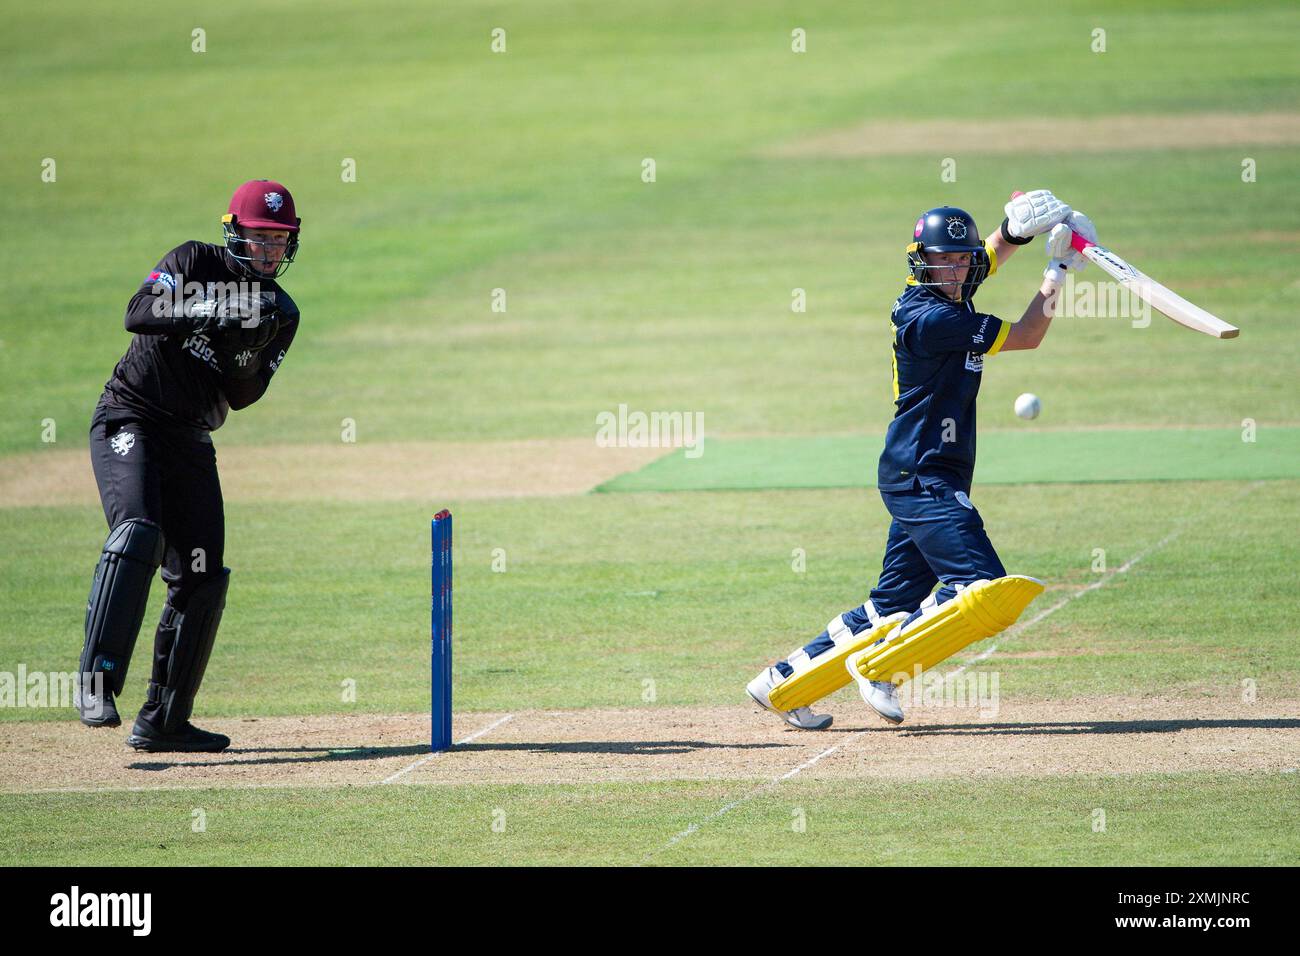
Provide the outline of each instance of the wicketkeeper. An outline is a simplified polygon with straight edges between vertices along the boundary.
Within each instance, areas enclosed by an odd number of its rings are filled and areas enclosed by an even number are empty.
[[[813,712],[810,705],[855,679],[865,701],[891,724],[904,720],[896,688],[970,644],[1008,627],[1044,586],[1033,578],[1007,574],[970,499],[976,444],[976,400],[985,360],[1001,352],[1038,348],[1051,324],[1059,288],[1067,271],[1081,272],[1088,260],[1070,246],[1071,229],[1096,242],[1092,222],[1044,189],[1016,196],[1005,207],[1005,220],[987,241],[981,241],[973,217],[955,206],[934,208],[917,219],[912,242],[906,248],[910,276],[891,313],[895,411],[878,465],[878,488],[892,519],[880,575],[866,602],[835,617],[817,638],[764,670],[747,687],[750,697],[799,729],[826,729],[833,718]],[[982,283],[1023,244],[1050,232],[1044,281],[1017,323],[977,311],[972,298]]]
[[[155,637],[151,680],[127,743],[136,750],[217,752],[229,746],[229,737],[195,728],[189,721],[223,612],[230,572],[224,565],[224,513],[211,432],[222,425],[231,409],[244,409],[261,398],[286,355],[298,327],[299,309],[276,281],[295,259],[301,227],[290,192],[277,181],[257,180],[244,183],[235,192],[223,220],[223,245],[190,241],[170,251],[143,281],[126,309],[125,327],[134,337],[106,385],[92,418],[90,444],[93,469],[110,531],[95,572],[87,608],[78,705],[82,722],[93,727],[120,726],[117,707],[153,579],[160,566],[168,591]]]

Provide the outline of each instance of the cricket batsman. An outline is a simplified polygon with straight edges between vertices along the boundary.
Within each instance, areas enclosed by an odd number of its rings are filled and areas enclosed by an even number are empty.
[[[223,218],[223,244],[187,242],[170,251],[145,278],[126,308],[125,328],[134,335],[106,385],[91,420],[90,441],[92,465],[109,530],[94,576],[87,607],[76,705],[84,725],[116,728],[121,722],[117,707],[153,580],[161,565],[167,595],[155,636],[151,680],[127,743],[135,750],[154,752],[218,752],[229,746],[229,737],[195,728],[189,721],[224,609],[230,570],[224,566],[224,511],[211,432],[223,425],[230,410],[245,409],[261,398],[284,359],[298,328],[299,309],[276,281],[295,259],[301,225],[290,192],[279,182],[255,179],[238,187]]]
[[[1095,242],[1098,238],[1090,220],[1045,190],[1017,194],[1006,204],[1004,221],[988,240],[981,241],[974,219],[962,209],[946,206],[929,210],[916,221],[912,242],[906,247],[909,278],[891,313],[894,413],[878,465],[878,488],[891,520],[881,572],[866,602],[835,617],[817,638],[764,670],[747,685],[748,696],[795,728],[817,730],[831,726],[832,716],[813,713],[814,702],[855,680],[865,701],[885,720],[898,725],[904,718],[896,688],[970,644],[1010,626],[1044,586],[1037,579],[1006,573],[970,497],[976,446],[976,401],[985,360],[1002,352],[1038,348],[1051,325],[1060,286],[1068,271],[1082,272],[1088,260],[1069,245],[1072,230]],[[1048,264],[1039,288],[1017,323],[977,311],[973,299],[981,284],[1021,246],[1046,233]]]

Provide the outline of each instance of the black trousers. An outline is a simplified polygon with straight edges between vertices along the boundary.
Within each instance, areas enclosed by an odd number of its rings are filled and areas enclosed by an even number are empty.
[[[183,613],[193,588],[222,570],[224,559],[224,510],[214,448],[206,432],[169,428],[149,421],[132,412],[107,406],[101,401],[91,418],[90,443],[92,465],[109,529],[129,518],[146,518],[161,526],[166,544],[161,574],[168,587],[168,604]]]

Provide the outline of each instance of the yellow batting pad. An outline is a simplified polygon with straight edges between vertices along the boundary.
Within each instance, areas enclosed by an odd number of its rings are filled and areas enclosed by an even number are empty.
[[[873,681],[889,681],[900,684],[917,673],[934,667],[968,645],[996,634],[1013,624],[1024,610],[1045,588],[1042,582],[1026,576],[1012,575],[988,581],[978,581],[959,592],[954,598],[919,617],[906,628],[895,633],[883,644],[846,662],[846,672]]]
[[[850,683],[850,676],[844,664],[849,655],[862,650],[879,640],[908,616],[905,611],[881,619],[877,625],[855,636],[851,636],[813,659],[807,659],[795,665],[795,672],[769,693],[770,704],[778,710],[788,711],[810,705]]]

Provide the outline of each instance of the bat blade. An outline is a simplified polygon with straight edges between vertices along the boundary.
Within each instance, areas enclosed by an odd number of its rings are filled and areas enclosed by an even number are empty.
[[[1221,339],[1238,337],[1240,330],[1180,296],[1139,270],[1107,248],[1092,243],[1075,233],[1072,237],[1072,245],[1126,288],[1173,321],[1193,330]]]

